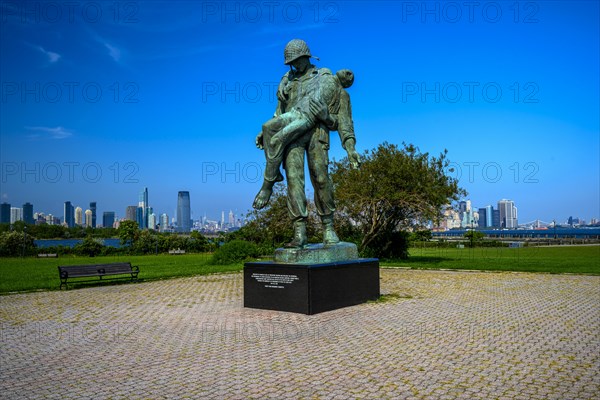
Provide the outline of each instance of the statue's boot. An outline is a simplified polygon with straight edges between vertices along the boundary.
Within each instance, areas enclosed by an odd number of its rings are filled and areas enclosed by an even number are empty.
[[[307,239],[306,226],[306,219],[302,219],[294,222],[294,233],[293,240],[289,243],[283,247],[290,248],[302,248],[308,243]]]
[[[321,216],[323,228],[323,243],[326,245],[330,245],[335,244],[340,242],[340,241],[334,229],[333,218],[333,214],[325,216]]]

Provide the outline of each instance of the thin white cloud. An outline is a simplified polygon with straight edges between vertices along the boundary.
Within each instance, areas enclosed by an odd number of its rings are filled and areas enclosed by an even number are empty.
[[[103,45],[107,48],[109,52],[109,56],[116,62],[118,63],[120,61],[122,54],[121,50],[117,47],[107,42],[104,42]]]
[[[50,63],[54,63],[61,59],[61,55],[55,52],[45,50],[42,46],[36,46],[37,51],[38,50],[47,57]]]
[[[36,126],[34,127],[26,127],[28,130],[39,133],[33,133],[28,136],[32,140],[48,138],[58,140],[65,139],[72,136],[73,133],[61,126],[53,127],[55,128],[49,127]]]

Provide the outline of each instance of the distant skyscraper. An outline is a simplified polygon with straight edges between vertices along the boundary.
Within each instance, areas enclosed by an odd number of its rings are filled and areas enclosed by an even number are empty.
[[[64,203],[64,223],[69,227],[74,227],[74,208],[71,203],[72,202],[68,201]]]
[[[481,230],[481,228],[485,228],[487,227],[486,222],[487,224],[487,209],[485,208],[479,208],[478,213],[479,213],[478,226]]]
[[[225,225],[225,216],[224,211],[222,211],[221,218],[220,228],[223,229]]]
[[[191,215],[190,200],[190,196],[188,191],[178,191],[177,216],[177,226],[179,232],[189,233],[191,229]]]
[[[33,206],[32,204],[27,202],[28,203],[23,204],[23,221],[28,224],[33,224],[36,222],[35,221],[33,213]]]
[[[148,215],[148,229],[154,230],[156,229],[157,221],[156,215],[153,212]]]
[[[141,229],[147,228],[148,224],[147,225],[148,209],[147,211],[148,205],[148,190],[146,186],[140,193],[139,196],[138,208],[141,209],[141,218],[138,211],[138,224]]]
[[[20,208],[15,207],[11,207],[10,212],[10,223],[13,224],[18,221],[22,221],[23,220],[22,209]]]
[[[141,229],[144,225],[144,215],[143,208],[141,207],[137,207],[136,210],[136,216],[135,220],[137,223],[139,228]]]
[[[103,212],[103,227],[108,228],[112,228],[115,221],[115,212],[110,211],[107,211]]]
[[[78,207],[75,208],[74,218],[75,222],[75,224],[79,226],[83,226],[83,212],[82,208],[78,206]]]
[[[92,228],[96,228],[97,220],[97,211],[96,206],[97,208],[96,202],[90,202],[90,208],[89,208],[92,214],[91,226]]]
[[[126,220],[137,221],[137,216],[136,218],[137,210],[137,206],[127,206],[126,209],[125,214],[125,218]]]
[[[228,217],[229,228],[230,227],[234,227],[235,225],[235,218],[234,214],[232,210],[230,210]]]
[[[89,209],[88,208],[85,212],[85,226],[88,227],[92,227],[93,221],[93,215],[91,210]]]
[[[493,214],[494,210],[493,206],[489,205],[485,207],[486,211],[486,219],[485,223],[486,227],[492,227],[494,226],[493,221]]]
[[[5,223],[9,224],[10,222],[10,215],[11,205],[8,203],[3,203],[1,204],[0,205],[0,223]]]
[[[160,231],[163,232],[167,230],[169,226],[169,218],[167,214],[166,213],[162,213],[160,217]]]
[[[499,228],[501,227],[500,216],[500,210],[496,209],[493,209],[492,212],[492,227]]]
[[[498,202],[498,208],[500,215],[500,227],[508,229],[514,229],[518,227],[517,213],[517,209],[514,204],[512,200],[503,199]]]

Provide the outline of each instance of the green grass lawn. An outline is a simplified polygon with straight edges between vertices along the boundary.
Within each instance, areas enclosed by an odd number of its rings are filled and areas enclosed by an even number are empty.
[[[404,267],[418,269],[456,269],[561,273],[590,274],[600,275],[600,246],[564,246],[562,247],[486,248],[463,249],[449,248],[410,248],[410,257],[407,261],[382,262],[382,266],[391,267]],[[183,255],[112,256],[90,258],[82,257],[66,256],[56,259],[18,258],[0,258],[0,293],[40,290],[58,290],[60,283],[57,266],[62,265],[107,263],[116,262],[129,262],[140,267],[140,281],[146,281],[178,277],[240,271],[243,267],[242,263],[223,266],[209,265],[211,254],[187,254]]]
[[[209,265],[211,254],[186,254],[184,255],[111,256],[93,258],[85,257],[67,256],[51,259],[23,258],[0,258],[0,293],[19,291],[46,290],[58,290],[60,283],[57,265],[94,264],[120,262],[129,262],[140,267],[139,280],[145,281],[176,277],[200,275],[237,271],[242,270],[242,264],[227,265],[223,266]]]
[[[383,266],[394,267],[405,267],[417,269],[456,269],[535,272],[558,273],[591,274],[600,275],[600,246],[564,246],[560,247],[486,248],[411,248],[409,252],[410,256],[407,261],[386,262],[382,263]]]

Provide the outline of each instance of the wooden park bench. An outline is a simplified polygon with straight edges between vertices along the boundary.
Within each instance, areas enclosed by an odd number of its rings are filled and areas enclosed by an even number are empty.
[[[128,262],[125,263],[98,264],[92,265],[78,265],[58,266],[59,274],[61,282],[60,289],[62,289],[63,285],[67,288],[67,280],[74,278],[81,278],[98,277],[99,280],[89,280],[77,281],[79,282],[102,281],[106,280],[102,278],[116,276],[116,277],[107,279],[129,279],[132,281],[137,280],[139,270],[139,266],[133,266]]]

